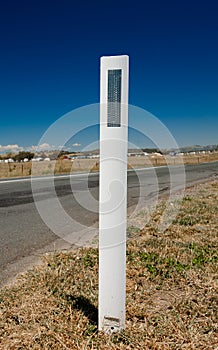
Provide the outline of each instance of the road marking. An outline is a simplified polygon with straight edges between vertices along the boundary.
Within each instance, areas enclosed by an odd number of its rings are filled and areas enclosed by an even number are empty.
[[[66,175],[45,176],[38,177],[34,177],[24,178],[4,180],[0,180],[0,184],[10,183],[21,182],[40,181],[54,179],[61,179],[73,177],[87,177],[87,175],[92,176],[99,174],[99,172],[94,172],[90,173],[90,172],[88,173],[82,173]],[[152,170],[152,169],[165,168],[168,166],[157,166],[155,167],[138,168],[134,169],[128,169],[128,172]]]
[[[100,173],[98,172],[94,172],[90,173],[79,173],[67,175],[44,176],[36,177],[23,178],[13,179],[7,180],[9,179],[1,180],[0,179],[0,184],[11,183],[18,182],[40,181],[47,180],[55,178],[57,179],[60,178],[79,177],[87,177],[87,175],[92,176]],[[142,171],[154,169],[167,168],[168,166],[169,165],[164,165],[162,166],[148,167],[142,168],[128,169],[128,172],[138,171]],[[182,164],[174,165],[174,167],[186,166],[184,167],[187,168],[190,166],[194,165],[198,166],[204,164],[211,164],[218,163],[218,161],[212,161],[210,162],[203,162],[199,164]]]
[[[61,179],[65,178],[74,177],[83,177],[87,176],[87,174],[91,175],[95,175],[98,173],[80,173],[78,174],[63,175],[47,176],[36,177],[22,178],[16,179],[4,180],[0,180],[0,184],[9,183],[19,182],[23,182],[28,181],[26,182],[34,181],[38,181],[49,180],[54,178],[56,179],[61,178]]]

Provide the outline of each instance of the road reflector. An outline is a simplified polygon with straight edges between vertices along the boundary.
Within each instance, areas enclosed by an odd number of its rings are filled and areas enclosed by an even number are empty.
[[[115,56],[101,57],[100,98],[100,173],[99,196],[99,311],[98,328],[106,333],[118,331],[125,328],[126,274],[126,223],[127,201],[127,163],[128,141],[128,89],[129,67],[129,57],[125,55],[121,56]]]

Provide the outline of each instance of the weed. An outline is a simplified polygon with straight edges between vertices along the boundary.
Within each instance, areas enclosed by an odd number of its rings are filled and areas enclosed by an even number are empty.
[[[1,325],[0,330],[0,349],[97,349],[101,350],[142,349],[173,349],[216,349],[218,345],[217,332],[217,265],[218,261],[217,246],[218,181],[200,187],[201,192],[189,188],[181,204],[181,211],[175,223],[164,233],[157,233],[156,222],[161,218],[163,205],[152,214],[152,220],[140,233],[135,226],[130,228],[138,238],[127,241],[126,300],[126,329],[118,334],[106,335],[97,331],[98,279],[98,249],[85,248],[65,253],[61,252],[44,256],[43,264],[19,279],[15,285],[0,290]],[[204,230],[198,230],[203,224]],[[145,234],[149,231],[150,235]]]
[[[127,234],[128,238],[130,238],[135,234],[140,232],[140,228],[137,227],[132,225],[133,226],[129,226],[127,229]]]
[[[86,252],[86,254],[82,257],[82,261],[83,261],[85,267],[94,267],[92,266],[96,265],[98,259],[96,251],[97,250],[91,249],[90,250]]]
[[[183,197],[183,202],[188,201],[192,201],[193,199],[191,196],[187,195]]]
[[[198,223],[198,222],[197,218],[190,215],[186,216],[185,216],[181,218],[174,220],[173,219],[173,224],[178,224],[184,226],[192,226]]]

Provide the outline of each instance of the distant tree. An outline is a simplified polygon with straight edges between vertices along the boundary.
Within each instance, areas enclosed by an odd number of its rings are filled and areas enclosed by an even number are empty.
[[[30,152],[21,151],[13,157],[14,160],[20,162],[24,160],[26,157],[29,161],[34,157],[34,153]]]
[[[142,151],[148,153],[152,153],[156,152],[162,154],[163,153],[160,149],[154,148],[143,148]]]
[[[13,154],[12,156],[12,152],[7,152],[6,154],[7,158],[12,158]]]
[[[71,153],[68,151],[61,150],[58,155],[58,159],[63,158],[63,157],[68,155]]]

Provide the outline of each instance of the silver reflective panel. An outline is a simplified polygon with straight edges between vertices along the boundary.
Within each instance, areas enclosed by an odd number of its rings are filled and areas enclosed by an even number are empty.
[[[107,103],[108,101],[107,108],[107,126],[110,127],[120,127],[121,102],[121,88],[122,74],[122,70],[120,69],[116,69],[112,70],[108,70],[108,90]]]

